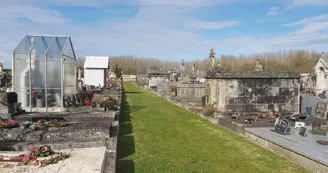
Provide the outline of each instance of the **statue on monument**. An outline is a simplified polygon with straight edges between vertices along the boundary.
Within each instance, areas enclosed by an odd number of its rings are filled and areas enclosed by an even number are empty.
[[[257,61],[256,65],[254,69],[256,71],[263,71],[263,67],[260,63],[260,61],[259,57],[257,57]]]

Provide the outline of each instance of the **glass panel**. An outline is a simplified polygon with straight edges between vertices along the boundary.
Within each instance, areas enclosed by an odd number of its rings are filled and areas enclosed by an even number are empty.
[[[29,51],[40,37],[38,36],[27,36],[21,43],[17,48],[17,49],[15,53],[16,54],[28,54],[29,52]]]
[[[36,44],[31,51],[31,54],[36,55],[42,55],[44,54],[51,42],[54,37],[46,37],[42,36],[41,38]],[[42,57],[43,58],[45,56],[42,56]]]
[[[76,80],[75,65],[75,61],[69,58],[65,57],[64,70],[64,95],[70,96],[76,93]]]
[[[43,59],[31,59],[31,84],[32,88],[45,88],[45,58]],[[39,57],[45,57],[43,56],[36,56]]]
[[[56,39],[51,46],[48,52],[48,55],[60,55],[63,49],[67,39],[67,37],[56,37]]]
[[[14,88],[29,88],[29,59],[22,60],[20,59],[24,59],[27,55],[21,54],[17,54],[15,55],[14,56],[14,64],[15,68],[14,79]]]
[[[63,50],[63,54],[69,57],[70,58],[74,59],[74,56],[73,49],[70,43],[71,43],[69,39],[68,42]]]
[[[61,87],[61,60],[59,59],[47,59],[47,88],[55,88],[60,89]]]
[[[48,107],[61,107],[61,89],[48,89],[47,92],[48,95],[47,100]]]

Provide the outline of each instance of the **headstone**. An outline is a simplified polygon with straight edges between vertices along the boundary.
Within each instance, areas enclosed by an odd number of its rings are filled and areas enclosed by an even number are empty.
[[[290,135],[290,126],[291,126],[288,120],[280,117],[278,117],[275,122],[274,127],[273,131],[272,129],[271,131],[284,135]]]

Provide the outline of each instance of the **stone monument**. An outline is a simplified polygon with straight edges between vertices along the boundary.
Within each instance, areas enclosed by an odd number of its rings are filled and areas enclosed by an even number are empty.
[[[183,83],[185,79],[185,71],[184,67],[185,63],[183,59],[181,62],[181,79]]]
[[[263,67],[260,63],[260,61],[259,57],[257,57],[257,61],[256,65],[254,69],[254,71],[263,71]]]
[[[196,70],[196,65],[194,61],[192,63],[192,75],[190,76],[190,80],[192,83],[196,82],[197,78],[195,68]]]
[[[211,49],[210,54],[209,52],[209,57],[211,60],[211,68],[214,69],[214,68],[215,64],[214,66],[215,61],[215,57],[216,53],[215,53],[214,49]]]

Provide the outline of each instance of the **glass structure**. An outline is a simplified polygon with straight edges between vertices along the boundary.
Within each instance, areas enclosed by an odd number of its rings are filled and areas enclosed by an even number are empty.
[[[71,38],[67,36],[37,35],[26,35],[24,39],[20,43],[13,52],[12,70],[13,74],[13,91],[17,93],[18,97],[18,102],[22,102],[22,108],[29,108],[31,112],[33,107],[44,108],[47,112],[49,107],[63,108],[63,100],[64,96],[71,96],[75,94],[77,85],[76,74],[76,59],[72,43]]]

